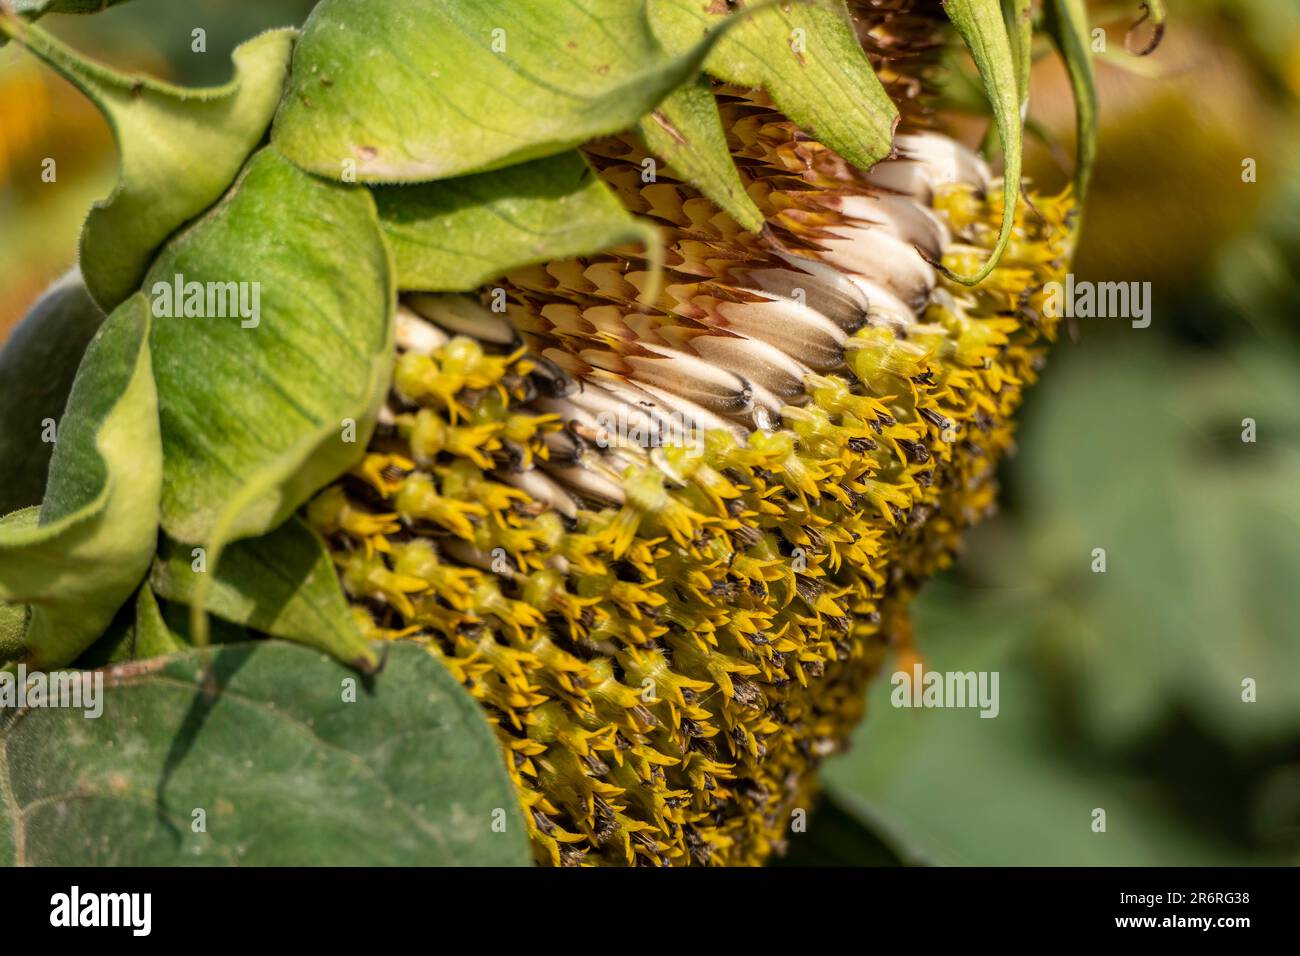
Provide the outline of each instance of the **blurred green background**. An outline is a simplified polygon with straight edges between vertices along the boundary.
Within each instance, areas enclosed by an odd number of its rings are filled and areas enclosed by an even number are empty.
[[[1151,281],[1155,316],[1147,329],[1116,319],[1079,319],[1055,351],[1022,416],[1019,453],[1003,467],[1002,513],[971,533],[959,564],[925,590],[917,606],[917,646],[929,669],[1000,672],[1001,714],[990,721],[969,710],[894,710],[887,680],[878,681],[850,753],[827,764],[825,794],[805,833],[791,834],[788,863],[1078,864],[1300,863],[1300,161],[1300,4],[1270,0],[1187,0],[1172,6],[1166,41],[1153,56],[1137,61],[1122,50],[1137,3],[1092,4],[1093,21],[1106,31],[1107,51],[1097,59],[1103,111],[1100,152],[1076,274],[1081,281]],[[110,191],[116,171],[111,137],[96,113],[73,89],[13,46],[0,49],[0,336],[75,258],[77,232],[87,206]],[[137,0],[92,18],[52,17],[45,22],[66,40],[115,66],[137,68],[188,83],[222,82],[235,43],[262,29],[302,21],[311,0]],[[1028,172],[1042,191],[1064,186],[1073,145],[1072,107],[1063,70],[1048,56],[1035,67],[1032,116],[1043,136],[1029,145]],[[58,162],[57,183],[40,181],[45,157]],[[1106,549],[1107,572],[1090,571],[1094,548]],[[193,28],[206,29],[206,53],[191,51]],[[1242,182],[1244,160],[1254,159],[1258,181]],[[1246,678],[1257,684],[1257,701],[1241,701]],[[1256,442],[1241,441],[1246,418],[1255,420]],[[1097,808],[1106,810],[1106,832],[1092,831]]]

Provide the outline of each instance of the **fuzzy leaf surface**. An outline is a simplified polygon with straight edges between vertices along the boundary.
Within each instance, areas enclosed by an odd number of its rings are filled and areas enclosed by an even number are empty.
[[[120,179],[111,196],[93,206],[81,234],[80,261],[88,288],[100,306],[109,311],[138,289],[154,255],[171,233],[209,207],[228,188],[267,129],[283,90],[295,30],[270,31],[248,41],[234,51],[235,78],[223,86],[190,90],[141,76],[125,76],[86,60],[39,28],[31,26],[15,34],[37,55],[84,92],[103,113],[113,132],[120,154]]]
[[[258,152],[221,202],[165,247],[146,280],[155,312],[173,313],[155,320],[153,339],[167,477],[162,500],[162,529],[181,542],[206,545],[209,570],[217,565],[221,548],[230,540],[260,535],[279,525],[317,489],[347,469],[363,452],[390,377],[394,294],[390,264],[369,192],[329,183],[300,171],[271,148]],[[174,295],[177,281],[205,290],[201,310],[225,315],[179,315],[187,297]],[[206,289],[228,291],[225,307],[215,298],[209,311]],[[237,291],[244,309],[231,308]]]
[[[377,187],[374,191],[383,231],[393,253],[399,288],[427,291],[468,291],[519,266],[589,254],[627,243],[637,243],[653,250],[659,242],[654,226],[629,214],[576,150],[568,152],[495,171],[416,185]]]
[[[506,6],[492,0],[324,0],[312,11],[297,45],[287,94],[275,120],[272,142],[297,164],[317,174],[340,180],[352,172],[363,182],[420,182],[493,169],[565,151],[593,137],[632,127],[668,94],[695,75],[718,34],[702,34],[669,53],[656,38],[642,4],[631,0],[517,0]]]
[[[40,508],[20,511],[0,523],[0,601],[33,606],[20,659],[36,669],[67,665],[103,632],[143,578],[155,548],[163,470],[156,394],[149,347],[150,314],[143,296],[136,295],[113,312],[89,346],[74,383],[50,465],[49,478]]]
[[[322,650],[360,670],[373,671],[378,665],[377,657],[354,624],[335,569],[323,542],[312,528],[295,516],[267,535],[233,543],[225,551],[216,570],[195,571],[192,549],[168,539],[163,540],[149,581],[157,595],[174,602],[191,604],[199,597],[204,575],[214,575],[205,608],[226,621]]]
[[[699,77],[671,93],[651,114],[640,121],[638,128],[651,152],[667,163],[670,172],[696,188],[751,233],[762,228],[764,220],[761,212],[747,194],[734,164],[711,87],[706,77]]]
[[[734,30],[720,39],[704,66],[715,77],[738,85],[764,88],[789,118],[861,169],[868,168],[890,154],[898,113],[858,42],[842,1],[758,6],[748,18],[728,13],[724,5],[702,3],[697,0],[650,0],[646,7],[658,38],[675,53],[692,48],[710,30],[729,18],[736,19]]]
[[[395,644],[384,672],[367,682],[328,656],[277,640],[203,649],[118,666],[105,671],[102,717],[87,721],[79,710],[46,707],[4,716],[0,738],[0,862],[39,865],[526,865],[531,860],[524,823],[494,735],[476,702],[426,650],[412,644]],[[205,832],[193,832],[194,808],[205,810]],[[344,700],[349,681],[356,681],[354,701]]]

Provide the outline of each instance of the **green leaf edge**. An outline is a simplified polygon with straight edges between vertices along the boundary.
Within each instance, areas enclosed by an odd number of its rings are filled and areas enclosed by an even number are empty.
[[[860,72],[852,79],[859,84],[853,91],[853,96],[878,111],[886,122],[880,123],[870,138],[879,142],[864,146],[862,131],[856,136],[840,137],[835,130],[822,128],[800,98],[788,94],[782,79],[786,76],[777,66],[766,61],[759,51],[751,51],[753,73],[727,68],[722,55],[725,51],[720,42],[704,64],[704,71],[722,81],[743,86],[761,86],[766,90],[780,110],[793,121],[860,169],[865,170],[892,154],[894,134],[900,118],[897,108],[885,90],[868,58],[858,44],[844,0],[794,0],[797,5],[821,10],[838,18],[852,40],[852,54],[860,59]],[[771,7],[782,13],[791,4],[786,0],[755,4],[724,14],[693,0],[649,0],[674,7],[683,15],[690,15],[705,23],[711,19],[710,13],[719,13],[721,22],[736,24],[755,18]],[[668,31],[656,31],[662,42],[670,46],[673,38]],[[728,39],[744,47],[742,36]]]
[[[88,60],[39,27],[0,15],[0,32],[12,36],[90,99],[103,115],[114,136],[120,158],[118,180],[109,196],[93,204],[82,229],[79,253],[84,281],[102,310],[111,311],[139,287],[153,259],[171,234],[215,203],[237,177],[247,157],[263,137],[281,99],[297,29],[289,28],[266,31],[240,44],[233,52],[234,76],[224,85],[202,88],[184,88],[144,75],[125,75]],[[114,101],[121,95],[137,99],[143,91],[173,100],[208,104],[229,98],[242,130],[241,146],[224,158],[206,150],[201,158],[206,166],[225,158],[227,167],[219,182],[176,207],[172,214],[146,231],[139,250],[130,250],[130,274],[118,271],[128,266],[120,261],[123,238],[140,232],[140,207],[152,209],[177,197],[176,180],[186,181],[183,168],[161,182],[132,183],[133,144],[126,141]],[[106,260],[100,249],[113,249],[107,261],[115,267],[111,271],[97,266]],[[240,105],[247,105],[247,113],[239,112]],[[251,103],[240,99],[243,92]]]
[[[141,293],[113,311],[87,350],[60,427],[84,408],[94,408],[94,396],[88,398],[85,391],[100,384],[95,376],[104,372],[95,363],[111,363],[117,336],[134,336],[134,362],[117,397],[94,425],[94,454],[103,470],[97,489],[76,488],[77,476],[65,475],[68,442],[76,439],[66,437],[56,446],[43,505],[19,511],[0,521],[0,566],[10,565],[0,584],[0,600],[31,605],[21,662],[42,669],[68,664],[100,636],[143,577],[155,549],[162,478],[162,449],[149,343],[150,311]],[[72,501],[64,501],[64,486],[70,481]],[[60,569],[57,578],[51,575],[50,568]]]
[[[765,224],[764,216],[745,190],[732,158],[715,98],[706,79],[700,76],[678,88],[662,101],[658,108],[638,122],[638,129],[650,151],[667,164],[672,171],[698,190],[747,231],[758,232]]]
[[[501,809],[507,814],[507,829],[515,845],[511,853],[511,862],[497,865],[532,866],[533,862],[524,817],[524,811],[495,734],[480,705],[436,657],[413,641],[394,642],[387,657],[411,657],[411,662],[399,662],[403,668],[430,667],[430,675],[437,689],[446,693],[464,733],[478,737],[479,750],[489,762],[491,775],[504,805]],[[192,685],[194,695],[199,698],[208,691],[210,676],[217,672],[217,659],[225,654],[235,658],[236,672],[249,656],[261,652],[279,653],[285,650],[309,653],[313,650],[286,641],[268,640],[223,645],[204,648],[187,648],[174,654],[114,664],[102,669],[105,689],[152,678]],[[15,801],[5,756],[7,725],[0,721],[0,807],[13,808]],[[0,842],[8,834],[5,819],[0,815]],[[455,774],[457,767],[447,767],[447,773]],[[381,673],[374,680],[383,681]]]
[[[419,241],[410,235],[425,228],[434,233],[438,231],[438,216],[418,222],[397,223],[387,212],[388,200],[405,192],[419,193],[424,190],[455,190],[485,182],[490,190],[493,178],[507,175],[526,166],[559,163],[572,156],[590,170],[589,163],[575,150],[555,154],[501,169],[421,183],[370,186],[376,201],[381,229],[393,258],[399,291],[460,292],[471,291],[513,269],[561,258],[586,255],[627,243],[638,243],[644,247],[652,279],[645,300],[659,288],[664,253],[661,233],[652,223],[629,213],[594,173],[584,186],[604,207],[599,213],[623,220],[619,229],[609,228],[603,239],[596,243],[573,243],[557,247],[552,241],[543,254],[483,259],[487,262],[481,269],[463,272],[454,280],[444,280],[421,268],[417,255],[407,255],[407,244]],[[475,211],[491,209],[493,199],[475,203]],[[401,208],[408,211],[413,207],[408,203]],[[581,195],[575,191],[567,196]]]
[[[1076,123],[1076,165],[1073,180],[1076,201],[1082,203],[1088,189],[1097,152],[1098,122],[1098,96],[1094,69],[1087,40],[1089,28],[1087,12],[1084,0],[1048,0],[1043,23],[1066,67],[1073,93]]]
[[[265,536],[232,542],[219,565],[201,574],[193,572],[184,544],[166,539],[155,557],[148,584],[163,599],[196,607],[203,592],[200,583],[207,580],[205,611],[223,620],[321,651],[364,673],[374,673],[379,667],[378,657],[355,624],[336,569],[321,537],[296,514]],[[308,550],[313,554],[305,577],[291,589],[277,590],[276,570],[286,570],[282,559],[286,551],[295,551],[300,560]],[[263,579],[271,584],[262,594],[251,594],[230,580],[237,570],[244,576],[256,576],[258,567],[267,568]],[[318,619],[321,627],[297,627],[282,622],[282,613],[295,608]],[[325,586],[319,602],[303,590],[312,582]],[[295,563],[288,570],[305,570]]]
[[[991,103],[1005,159],[1003,198],[1004,208],[998,239],[985,264],[974,274],[965,276],[953,272],[941,263],[934,264],[950,280],[969,286],[980,284],[996,268],[1010,241],[1019,199],[1023,144],[1019,89],[1015,54],[999,0],[943,0],[944,9],[966,44],[976,63]]]

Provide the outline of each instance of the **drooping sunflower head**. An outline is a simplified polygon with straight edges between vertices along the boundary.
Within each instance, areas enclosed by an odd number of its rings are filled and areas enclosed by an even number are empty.
[[[197,109],[201,143],[227,166],[175,196],[126,161],[118,194],[91,216],[82,245],[86,286],[111,317],[83,361],[44,498],[0,545],[0,599],[31,606],[18,658],[37,667],[141,657],[139,617],[128,646],[111,626],[160,602],[192,611],[188,630],[166,629],[145,656],[208,640],[208,614],[253,636],[304,641],[371,671],[381,642],[418,642],[468,690],[495,732],[538,861],[555,864],[756,864],[768,858],[815,788],[817,764],[841,747],[863,711],[863,688],[889,651],[908,642],[907,607],[921,581],[950,562],[962,530],[994,507],[996,465],[1012,444],[1012,418],[1056,333],[1043,288],[1067,269],[1089,157],[1088,77],[1077,1],[888,0],[776,5],[594,2],[591,12],[526,3],[503,28],[485,4],[424,5],[326,0],[298,35],[266,34],[236,52],[240,81],[196,96],[157,83],[143,92],[78,60],[35,27],[7,17],[0,24],[103,101],[121,136],[178,134],[167,116]],[[1035,19],[1049,31],[1070,64],[1081,101],[1081,169],[1072,190],[1045,196],[1020,182],[1020,137]],[[987,91],[1001,171],[948,130],[939,87],[964,40]],[[175,319],[206,316],[216,287],[238,305],[231,322],[191,328]],[[325,589],[309,622],[290,613],[308,580]],[[60,587],[16,569],[34,558],[61,571]],[[290,556],[334,572],[287,573]],[[386,67],[432,61],[417,77]]]

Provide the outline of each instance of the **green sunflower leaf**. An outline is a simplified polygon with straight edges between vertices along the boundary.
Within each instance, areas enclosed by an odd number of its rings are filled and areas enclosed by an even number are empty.
[[[270,148],[255,155],[223,201],[166,246],[146,279],[157,319],[152,335],[166,465],[161,524],[168,535],[184,543],[204,545],[209,570],[216,568],[225,543],[262,534],[280,525],[316,490],[346,470],[364,451],[391,377],[392,319],[395,303],[392,269],[369,191],[325,182],[302,172]]]
[[[0,524],[0,601],[32,605],[20,659],[37,668],[59,667],[73,660],[102,633],[145,575],[156,545],[162,465],[157,402],[149,345],[150,315],[143,296],[134,296],[113,312],[87,350],[60,425],[42,506],[18,512]]]
[[[58,281],[49,289],[11,333],[0,354],[0,515],[41,502],[50,459],[54,449],[51,425],[61,418],[77,372],[87,347],[104,320],[104,314],[93,301],[75,270]]]
[[[1020,87],[1016,56],[999,0],[943,0],[945,11],[963,39],[977,65],[992,107],[1004,157],[1004,211],[998,240],[987,261],[974,275],[959,276],[944,268],[945,274],[955,281],[968,285],[976,285],[988,276],[996,267],[1010,240],[1019,198],[1023,146]]]
[[[719,79],[744,86],[763,87],[786,116],[863,170],[890,154],[898,113],[857,40],[842,1],[775,5],[755,8],[751,16],[737,20],[733,31],[722,38],[705,63],[705,70]],[[669,49],[677,53],[694,48],[708,32],[730,16],[724,4],[708,4],[695,0],[648,0],[647,9],[656,34]]]
[[[288,29],[268,32],[244,43],[234,51],[235,77],[224,86],[190,90],[141,76],[124,76],[88,61],[36,26],[14,29],[14,22],[0,18],[0,31],[8,31],[80,89],[98,106],[112,128],[121,156],[121,175],[113,194],[93,207],[81,232],[80,261],[87,286],[101,307],[109,311],[137,290],[155,252],[176,229],[208,208],[229,186],[268,127],[284,85],[295,31]]]
[[[670,92],[693,77],[721,32],[701,34],[669,54],[656,39],[641,4],[627,0],[577,0],[560,4],[533,0],[517,0],[506,7],[492,0],[323,0],[309,17],[295,51],[288,91],[273,125],[273,144],[304,169],[334,179],[356,178],[366,182],[419,182],[494,169],[568,150],[593,137],[632,127]]]
[[[1076,114],[1076,167],[1073,181],[1076,198],[1081,204],[1086,195],[1097,150],[1098,120],[1098,96],[1089,45],[1089,30],[1086,6],[1082,0],[1049,0],[1045,10],[1045,28],[1065,63],[1072,87]]]
[[[763,215],[747,194],[733,162],[715,99],[707,79],[700,77],[671,93],[649,116],[642,118],[638,127],[651,152],[667,163],[671,173],[697,189],[748,231],[758,231],[764,224]]]
[[[276,640],[202,649],[105,670],[101,716],[92,720],[69,708],[32,708],[7,721],[0,732],[6,762],[0,770],[0,862],[36,865],[526,865],[532,862],[525,824],[493,732],[475,701],[427,651],[411,643],[392,646],[389,668],[372,679],[363,679],[325,655]]]
[[[576,151],[572,151],[495,171],[417,185],[380,187],[373,189],[383,230],[394,257],[399,288],[429,291],[469,291],[519,266],[592,253],[629,242],[644,245],[652,258],[658,256],[660,242],[654,226],[629,214]]]
[[[206,609],[224,620],[323,651],[367,673],[378,668],[378,659],[355,625],[330,556],[319,536],[297,517],[292,517],[271,534],[230,544],[215,571],[198,564],[194,549],[164,538],[149,581],[155,593],[168,600],[191,605],[201,593],[200,583],[208,573],[215,575],[206,600]]]

